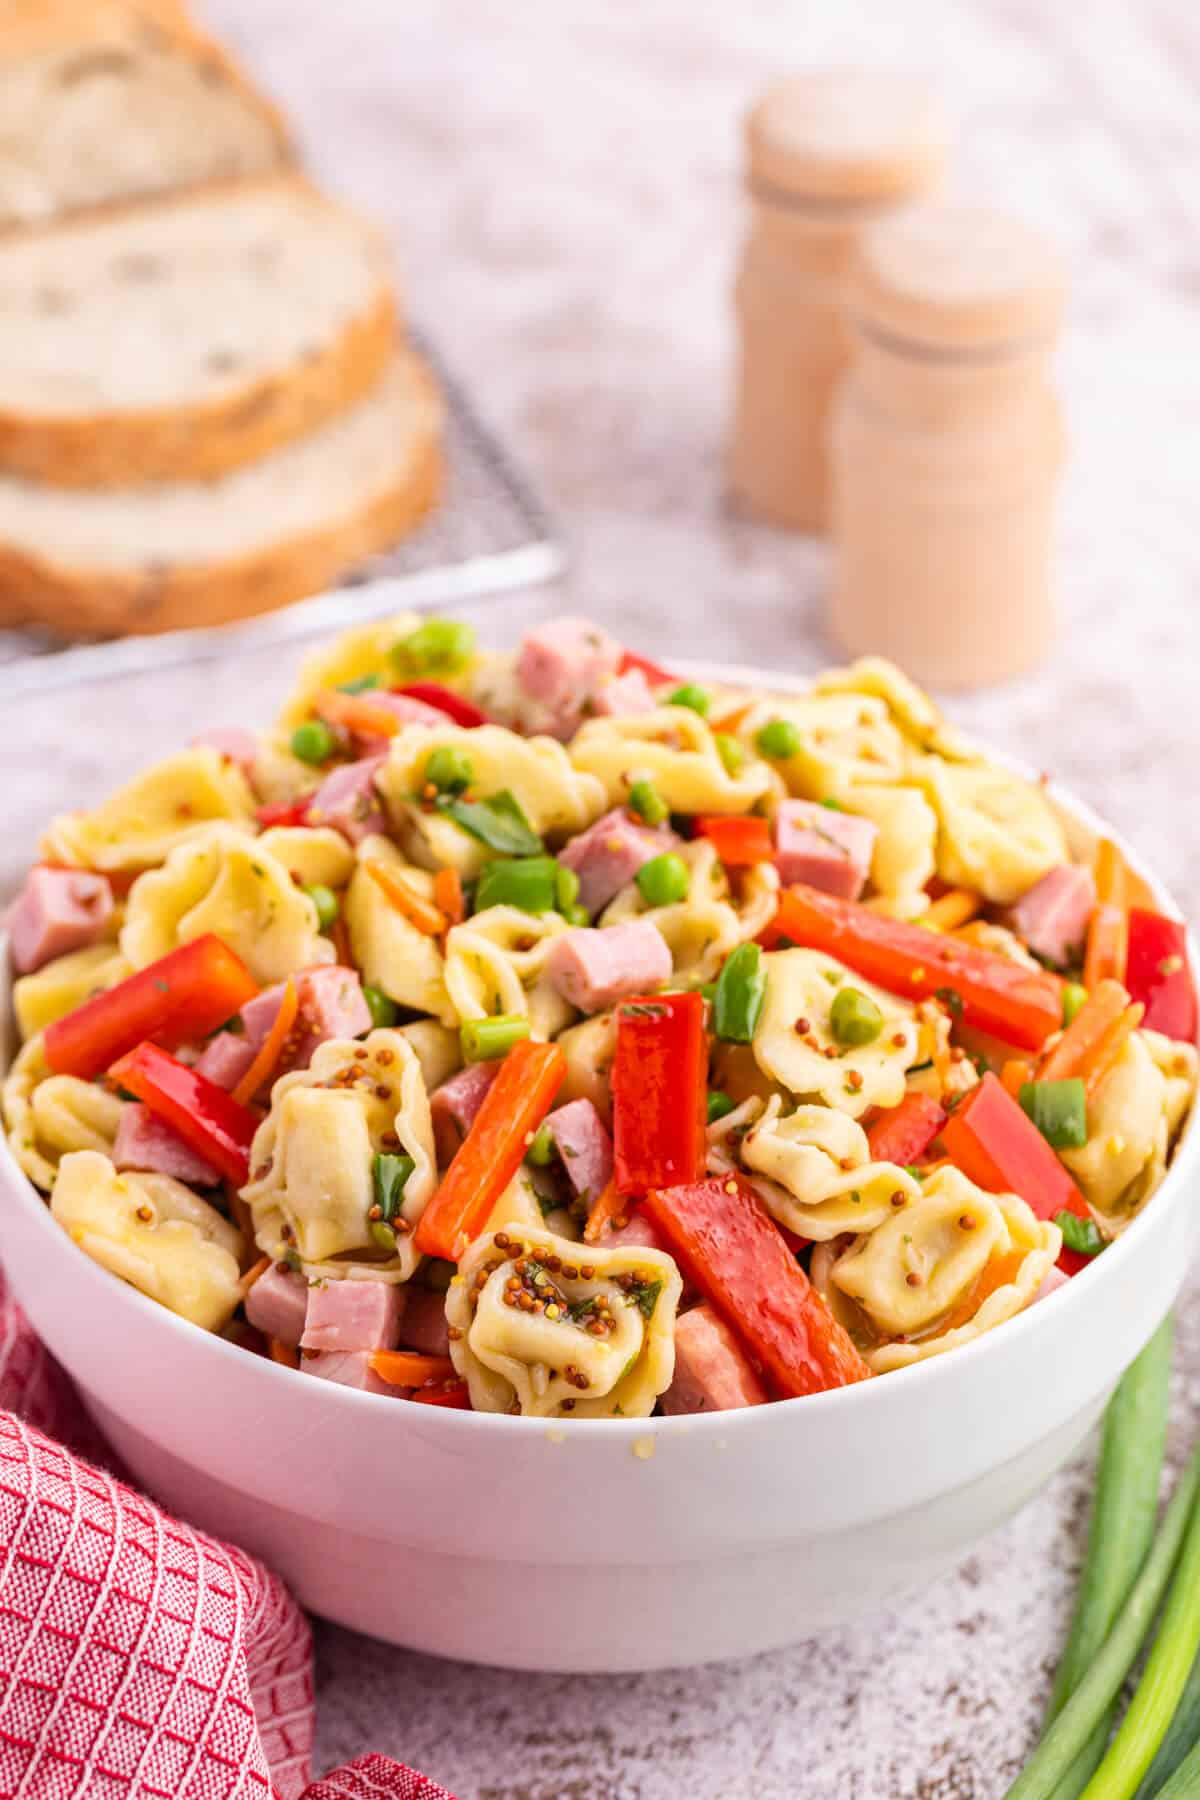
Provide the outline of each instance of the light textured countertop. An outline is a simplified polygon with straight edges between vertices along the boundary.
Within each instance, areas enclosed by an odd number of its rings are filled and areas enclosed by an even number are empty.
[[[814,669],[834,654],[820,634],[823,551],[729,517],[721,497],[730,346],[729,289],[740,229],[737,118],[756,86],[793,65],[874,62],[928,72],[959,119],[956,188],[1020,212],[1060,240],[1072,264],[1074,302],[1060,367],[1074,444],[1063,511],[1061,582],[1067,625],[1058,654],[1032,679],[952,704],[959,720],[1060,775],[1128,832],[1193,908],[1200,888],[1200,820],[1192,796],[1200,738],[1200,674],[1195,616],[1200,579],[1200,343],[1197,338],[1200,27],[1182,0],[1052,9],[1028,0],[797,7],[773,0],[733,8],[683,0],[636,6],[365,0],[300,7],[292,0],[210,0],[209,11],[294,112],[320,174],[391,224],[414,314],[434,324],[446,353],[558,503],[576,553],[571,600],[647,650]],[[1062,1630],[1085,1518],[1091,1461],[1082,1461],[949,1578],[895,1615],[743,1664],[638,1678],[529,1677],[439,1663],[319,1627],[321,1767],[372,1746],[411,1760],[474,1800],[988,1800],[1002,1793],[1030,1739]],[[236,666],[131,680],[7,709],[4,734],[5,882],[15,879],[48,810],[94,797],[200,722],[251,720],[283,691],[287,668],[276,652]],[[1198,1409],[1200,1322],[1184,1322],[1175,1449]],[[497,642],[562,600],[544,590],[476,613]]]

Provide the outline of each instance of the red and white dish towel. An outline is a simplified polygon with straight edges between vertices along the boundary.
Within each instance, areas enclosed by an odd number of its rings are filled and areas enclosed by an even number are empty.
[[[388,1758],[370,1754],[310,1785],[314,1714],[311,1642],[307,1620],[279,1579],[253,1558],[174,1519],[99,1465],[109,1458],[70,1386],[8,1294],[0,1274],[0,1793],[7,1800],[454,1800],[446,1789]]]

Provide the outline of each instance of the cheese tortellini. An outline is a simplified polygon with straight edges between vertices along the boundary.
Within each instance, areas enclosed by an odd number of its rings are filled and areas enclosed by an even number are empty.
[[[697,713],[683,706],[667,706],[648,714],[589,720],[576,735],[569,752],[572,763],[588,779],[600,782],[609,805],[624,803],[635,780],[649,779],[672,811],[707,814],[732,814],[747,811],[771,788],[771,774],[763,763],[749,760],[738,774],[729,773],[721,757],[711,728]]]
[[[303,660],[297,682],[280,713],[279,722],[286,734],[311,716],[314,699],[321,690],[341,688],[348,683],[373,682],[386,688],[391,682],[403,679],[391,657],[395,647],[421,624],[418,614],[404,613],[385,620],[373,621],[340,634],[333,642],[310,653]]]
[[[989,901],[1002,905],[1014,902],[1053,867],[1070,860],[1063,827],[1042,792],[1030,782],[995,765],[954,765],[929,757],[921,766],[921,783],[940,820],[936,871],[946,882],[978,891]]]
[[[359,861],[345,897],[344,914],[353,957],[365,981],[398,1004],[431,1014],[446,1025],[458,1022],[445,985],[444,955],[436,939],[419,931],[390,901],[366,865],[373,860],[410,885],[422,899],[432,899],[432,879],[428,873],[407,863],[387,838],[369,835],[359,846]]]
[[[533,1037],[551,1039],[576,1016],[573,1010],[546,977],[546,965],[556,939],[569,928],[560,913],[529,914],[509,905],[492,906],[447,933],[444,982],[459,1023],[501,1015],[528,1016]]]
[[[529,1229],[514,1222],[512,1229],[483,1236],[469,1249],[447,1294],[446,1315],[452,1330],[451,1358],[467,1381],[475,1410],[545,1416],[569,1414],[579,1417],[647,1417],[674,1374],[674,1321],[682,1283],[672,1257],[650,1249],[603,1249],[577,1245],[544,1229]]]
[[[13,985],[13,1006],[22,1040],[28,1040],[56,1020],[75,1010],[95,995],[107,991],[131,973],[131,966],[114,943],[101,943],[70,952],[51,961],[35,972],[19,978]]]
[[[1087,1144],[1061,1152],[1062,1157],[1108,1236],[1116,1235],[1136,1216],[1162,1176],[1172,1140],[1190,1104],[1196,1081],[1196,1051],[1192,1046],[1176,1044],[1151,1032],[1133,1032],[1117,1061],[1089,1108]]]
[[[253,797],[241,771],[211,747],[197,747],[181,752],[145,771],[91,812],[62,815],[54,821],[41,842],[46,859],[108,872],[147,869],[161,862],[176,846],[205,833],[214,822],[224,822],[250,832],[253,827]]]
[[[753,1053],[761,1072],[796,1096],[819,1101],[856,1119],[872,1106],[894,1107],[903,1099],[907,1069],[917,1060],[918,1027],[913,1007],[852,973],[834,959],[811,949],[792,949],[770,953],[762,959],[767,973],[766,997],[753,1042]],[[855,989],[877,1008],[882,1021],[878,1035],[870,1042],[853,1046],[837,1042],[830,1019],[834,1001],[842,986]]]
[[[11,1149],[19,1165],[36,1185],[47,1193],[54,1185],[61,1159],[69,1153],[86,1150],[109,1153],[115,1140],[125,1102],[103,1086],[68,1075],[53,1074],[46,1063],[42,1036],[38,1034],[23,1047],[3,1085],[3,1104]]]
[[[649,909],[635,880],[622,889],[601,915],[601,926],[611,926],[639,916],[653,923],[670,949],[675,977],[682,981],[707,981],[715,977],[726,957],[741,943],[756,938],[772,919],[778,902],[779,880],[776,869],[763,862],[744,872],[736,895],[711,841],[699,837],[681,847],[679,853],[689,872],[689,891],[685,900]]]

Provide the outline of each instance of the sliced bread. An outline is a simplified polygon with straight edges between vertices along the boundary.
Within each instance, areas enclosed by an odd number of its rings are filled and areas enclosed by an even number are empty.
[[[330,586],[364,560],[396,542],[436,501],[441,480],[441,401],[423,362],[401,350],[366,400],[316,433],[220,479],[202,484],[151,484],[123,491],[67,491],[0,476],[0,622],[37,621],[66,634],[142,633],[221,623],[274,608]]]
[[[393,350],[396,324],[386,245],[358,216],[326,200],[299,178],[286,174],[88,216],[55,229],[0,235],[0,469],[51,484],[92,487],[210,478],[268,453],[355,404],[378,381]]]
[[[291,160],[280,115],[247,81],[226,53],[191,25],[178,0],[4,0],[0,7],[0,228],[40,222],[77,209],[117,203],[206,182],[268,172]]]

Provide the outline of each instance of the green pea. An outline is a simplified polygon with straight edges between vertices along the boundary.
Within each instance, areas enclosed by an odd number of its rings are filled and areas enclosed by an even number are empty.
[[[545,1167],[550,1165],[556,1153],[555,1143],[552,1135],[546,1127],[542,1126],[535,1135],[526,1153],[525,1160],[537,1167]]]
[[[793,757],[801,749],[801,736],[796,726],[789,720],[777,718],[769,721],[760,728],[755,737],[756,747],[764,757],[781,760]]]
[[[659,825],[668,817],[669,809],[652,782],[647,779],[639,779],[632,784],[629,796],[629,809],[651,827]]]
[[[636,874],[636,882],[643,897],[650,907],[668,906],[686,899],[690,886],[690,873],[682,858],[673,852],[666,852],[647,861]]]
[[[707,1121],[710,1125],[725,1117],[735,1109],[735,1103],[728,1094],[720,1090],[708,1090],[706,1106]]]
[[[316,909],[319,927],[322,932],[328,932],[339,917],[340,909],[337,897],[329,887],[321,884],[313,884],[304,886],[303,891],[312,901]]]
[[[464,1022],[460,1028],[460,1040],[465,1061],[472,1063],[502,1059],[518,1043],[530,1036],[530,1023],[528,1018],[520,1015],[498,1015],[494,1017]]]
[[[884,1019],[879,1007],[868,996],[852,986],[842,985],[836,994],[831,1007],[830,1022],[832,1032],[836,1042],[849,1047],[859,1047],[874,1042],[883,1029]]]
[[[432,617],[394,646],[391,653],[391,660],[404,669],[422,673],[458,673],[468,666],[474,654],[476,641],[475,629],[465,622]]]
[[[432,785],[438,792],[456,794],[463,792],[469,787],[474,777],[473,764],[464,750],[454,745],[442,745],[434,749],[426,760],[423,777],[424,783]]]
[[[746,750],[742,743],[735,737],[727,733],[715,733],[714,742],[725,770],[731,776],[737,776],[744,766],[746,759]]]
[[[1088,998],[1088,991],[1082,984],[1068,981],[1064,986],[1062,994],[1062,1020],[1064,1027],[1070,1025]]]
[[[337,741],[332,731],[322,720],[310,719],[297,726],[291,736],[290,744],[292,755],[311,765],[319,765],[329,760],[336,748]]]
[[[398,1017],[398,1006],[382,990],[364,983],[361,990],[375,1029],[394,1026]]]
[[[704,717],[708,714],[711,704],[711,697],[706,689],[694,683],[685,683],[675,690],[667,699],[667,704],[686,708]]]

